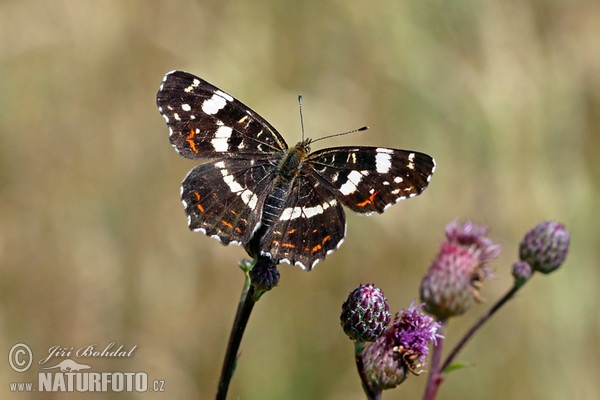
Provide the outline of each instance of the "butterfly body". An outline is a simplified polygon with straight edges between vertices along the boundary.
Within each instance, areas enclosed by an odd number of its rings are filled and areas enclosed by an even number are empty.
[[[388,148],[351,146],[329,148],[311,152],[309,138],[289,148],[281,136],[267,121],[227,93],[191,74],[175,70],[166,75],[157,96],[159,110],[167,122],[173,147],[186,158],[209,160],[191,170],[182,183],[181,194],[190,229],[202,232],[226,245],[233,244],[242,245],[254,256],[259,255],[270,258],[276,263],[283,262],[298,265],[308,270],[338,248],[344,240],[346,229],[345,215],[342,204],[361,214],[380,213],[400,200],[418,195],[425,189],[435,168],[434,159],[423,153]]]

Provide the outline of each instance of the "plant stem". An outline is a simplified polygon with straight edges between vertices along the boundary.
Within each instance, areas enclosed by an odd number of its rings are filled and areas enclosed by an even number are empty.
[[[478,329],[493,316],[497,310],[501,308],[507,301],[511,299],[514,295],[522,286],[520,285],[514,285],[500,300],[489,309],[487,313],[482,316],[467,332],[457,344],[447,358],[439,371],[441,373],[449,366],[460,351]]]
[[[441,357],[443,338],[434,349],[432,360],[432,364],[423,400],[432,400],[436,397],[439,387],[445,378],[443,374],[446,369],[450,366],[458,354],[478,329],[494,315],[507,301],[511,299],[522,286],[522,284],[516,284],[497,302],[470,328],[453,349],[440,368],[439,364]],[[446,321],[441,321],[443,324],[445,332]]]
[[[253,298],[255,289],[251,284],[248,274],[246,272],[246,278],[238,306],[237,311],[231,331],[227,349],[224,360],[218,387],[218,391],[216,397],[217,400],[225,400],[226,398],[230,382],[236,367],[238,350],[248,321],[255,302]]]
[[[427,384],[423,399],[426,400],[433,400],[437,394],[439,386],[444,378],[441,372],[440,366],[442,357],[443,347],[445,339],[445,333],[447,324],[447,320],[446,319],[439,321],[441,325],[439,332],[440,336],[437,340],[437,342],[433,349],[430,370],[427,382]]]
[[[355,360],[359,376],[361,380],[362,386],[364,391],[367,396],[368,400],[380,400],[381,398],[382,391],[380,390],[373,389],[366,374],[364,367],[363,357],[362,356],[365,345],[365,342],[355,341]]]

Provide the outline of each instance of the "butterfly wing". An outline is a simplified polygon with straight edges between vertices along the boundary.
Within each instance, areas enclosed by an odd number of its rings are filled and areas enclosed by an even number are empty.
[[[280,134],[265,120],[238,100],[209,83],[191,74],[181,71],[173,71],[166,74],[157,94],[157,104],[160,112],[166,121],[170,132],[170,140],[174,148],[183,156],[191,159],[224,157],[244,157],[250,155],[259,155],[284,151],[288,147]]]
[[[309,173],[298,176],[291,188],[281,214],[278,219],[262,238],[261,245],[261,250],[263,254],[278,262],[283,262],[299,266],[306,270],[311,270],[315,264],[337,249],[343,242],[346,230],[345,214],[343,208],[336,198],[331,189],[322,184],[314,174]]]
[[[215,238],[225,245],[231,244],[244,245],[248,242],[260,222],[262,206],[266,196],[271,190],[274,178],[272,166],[266,162],[252,164],[249,160],[233,158],[232,159],[211,161],[200,165],[191,170],[182,183],[181,196],[188,219],[189,229],[196,231],[200,231],[211,237]]]
[[[376,147],[335,147],[317,151],[309,155],[307,163],[323,182],[334,190],[340,202],[354,211],[362,214],[382,213],[385,209],[401,200],[418,195],[426,188],[435,169],[435,161],[430,156],[418,152]]]

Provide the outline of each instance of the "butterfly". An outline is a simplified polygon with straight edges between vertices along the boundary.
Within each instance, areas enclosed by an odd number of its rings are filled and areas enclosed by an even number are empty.
[[[381,213],[398,201],[418,195],[426,188],[435,169],[435,160],[428,155],[419,152],[380,147],[351,146],[326,148],[311,153],[311,139],[304,139],[290,148],[275,128],[262,117],[238,100],[215,86],[187,72],[173,71],[165,75],[157,95],[157,107],[167,123],[171,145],[184,157],[206,161],[191,170],[182,182],[181,195],[190,230],[201,232],[225,244],[243,245],[252,256],[268,257],[273,263],[288,263],[309,270],[342,245],[346,232],[346,220],[343,205],[360,214]]]

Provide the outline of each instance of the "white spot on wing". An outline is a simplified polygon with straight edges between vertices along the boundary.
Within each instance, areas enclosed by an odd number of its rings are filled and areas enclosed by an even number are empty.
[[[234,100],[233,97],[226,93],[220,90],[218,90],[217,89],[216,94],[224,98],[228,101],[230,101],[230,102]]]
[[[249,190],[246,189],[241,195],[242,200],[250,209],[254,210],[256,207],[258,199],[256,195]]]
[[[187,111],[187,112],[191,111],[191,106],[188,104],[182,104],[181,106],[182,110]]]
[[[333,199],[330,202],[315,206],[311,207],[289,207],[284,209],[280,217],[280,220],[291,220],[303,216],[307,218],[310,218],[316,215],[322,214],[325,210],[337,204],[337,200]]]
[[[210,115],[214,115],[225,106],[228,100],[217,92],[210,98],[205,100],[202,104],[202,111]],[[226,95],[230,98],[232,97]]]
[[[363,175],[358,171],[355,170],[350,172],[347,179],[349,179],[339,188],[340,192],[344,195],[348,195],[353,193],[357,190],[357,185],[362,181]]]
[[[258,197],[254,193],[247,189],[244,189],[239,183],[235,181],[232,175],[229,175],[228,171],[225,167],[225,163],[221,161],[216,163],[215,162],[215,167],[219,168],[221,173],[223,177],[223,181],[227,184],[233,194],[234,193],[238,194],[242,200],[247,206],[253,210],[255,209],[258,201]]]
[[[377,172],[384,174],[390,171],[391,167],[391,156],[389,153],[389,149],[377,149],[377,153],[375,159]]]
[[[225,152],[229,150],[228,140],[231,136],[232,132],[232,128],[224,126],[220,126],[215,133],[215,138],[211,140],[211,143],[216,152]]]
[[[227,175],[227,170],[223,169],[221,171],[223,175],[223,180],[229,187],[232,193],[238,193],[244,191],[243,187],[237,182],[234,179],[232,175]]]
[[[301,216],[302,212],[302,208],[300,207],[294,207],[292,208],[285,208],[282,213],[280,217],[280,220],[289,220],[297,218]]]
[[[194,88],[199,86],[201,82],[200,81],[200,80],[196,78],[196,79],[193,80],[192,84],[183,90],[187,93],[193,92]],[[174,70],[173,72],[175,72]]]
[[[410,169],[414,169],[414,163],[415,153],[410,153],[408,157],[409,162],[408,167]]]

